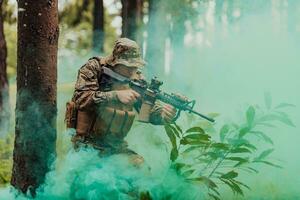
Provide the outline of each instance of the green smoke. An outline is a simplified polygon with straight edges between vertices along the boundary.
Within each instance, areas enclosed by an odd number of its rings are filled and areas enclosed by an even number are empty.
[[[299,88],[300,60],[298,55],[300,50],[299,13],[300,2],[291,0],[283,1],[279,0],[225,1],[216,0],[203,3],[196,9],[197,15],[189,16],[185,26],[186,30],[184,52],[179,55],[169,52],[169,60],[177,57],[181,62],[172,62],[168,76],[164,80],[165,84],[164,89],[180,92],[192,98],[197,100],[196,109],[204,113],[215,112],[221,113],[216,126],[232,119],[240,120],[245,105],[254,103],[263,104],[263,94],[267,91],[272,93],[272,105],[283,101],[298,106],[290,110],[291,117],[295,123],[297,128],[290,128],[278,123],[276,128],[272,129],[272,137],[275,149],[273,158],[281,162],[284,168],[280,169],[265,167],[258,167],[259,173],[250,176],[246,175],[241,178],[253,189],[246,192],[245,199],[298,199],[300,180],[298,173],[300,162],[298,154],[299,150],[299,128],[300,122],[299,111],[300,102]],[[169,158],[170,144],[161,127],[152,128],[152,126],[137,123],[134,129],[127,137],[130,147],[144,157],[147,165],[140,169],[130,166],[125,156],[116,156],[100,159],[95,151],[87,150],[76,153],[70,151],[69,137],[63,131],[63,118],[65,102],[71,97],[73,86],[79,66],[85,62],[87,57],[83,57],[61,48],[59,64],[59,125],[60,132],[58,141],[59,155],[56,165],[56,171],[50,172],[47,181],[38,194],[38,198],[49,199],[67,199],[72,195],[78,198],[94,198],[98,195],[105,194],[113,198],[128,198],[128,191],[136,189],[140,191],[149,191],[156,199],[167,194],[172,194],[177,199],[201,199],[202,190],[186,183],[169,169]],[[0,197],[7,199],[14,199],[14,195],[8,189],[0,193]],[[233,197],[230,190],[224,189],[222,199],[238,199],[238,197]],[[148,59],[155,65],[155,60]],[[175,193],[182,190],[182,194]]]

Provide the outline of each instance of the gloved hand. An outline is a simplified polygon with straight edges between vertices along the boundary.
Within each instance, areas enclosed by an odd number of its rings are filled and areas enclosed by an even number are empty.
[[[162,119],[164,123],[169,123],[173,121],[176,115],[177,111],[176,107],[175,109],[172,105],[166,104],[164,106],[163,104],[162,110],[162,114],[161,112]]]
[[[117,97],[120,102],[127,105],[131,105],[135,103],[138,99],[139,97],[140,99],[140,94],[135,91],[131,89],[126,89],[128,90],[119,90],[115,91]]]

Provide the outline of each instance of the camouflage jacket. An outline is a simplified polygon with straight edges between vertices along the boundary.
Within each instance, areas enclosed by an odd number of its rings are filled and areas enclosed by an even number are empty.
[[[92,58],[84,65],[79,69],[77,80],[73,97],[73,100],[76,104],[79,110],[90,110],[98,107],[99,106],[104,106],[112,101],[119,101],[114,91],[113,90],[109,91],[104,91],[100,89],[101,87],[99,84],[99,79],[101,76],[101,66],[99,62],[96,58]],[[157,102],[151,110],[150,119],[150,123],[156,125],[163,125],[162,114],[162,106]],[[138,113],[141,106],[141,102],[139,101],[133,105],[133,106]]]

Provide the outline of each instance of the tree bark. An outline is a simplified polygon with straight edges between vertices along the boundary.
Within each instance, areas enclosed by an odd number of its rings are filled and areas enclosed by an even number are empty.
[[[150,76],[157,75],[164,76],[165,56],[166,40],[169,30],[166,18],[165,3],[164,1],[154,0],[149,0],[149,17],[147,35],[147,42],[146,59],[149,65],[148,70]]]
[[[93,50],[97,52],[102,53],[104,50],[104,9],[103,0],[94,0],[94,9],[93,14],[94,18],[93,25]]]
[[[138,41],[136,42],[141,43],[141,39],[139,35],[142,24],[143,8],[143,0],[121,0],[122,4],[122,9],[121,13],[122,19],[122,37],[126,37],[133,40]]]
[[[9,107],[8,88],[7,67],[6,59],[7,57],[7,49],[6,42],[4,34],[4,27],[3,10],[2,8],[3,0],[0,0],[0,136],[4,134],[8,131],[9,125],[9,120],[10,116]]]
[[[13,169],[11,183],[15,188],[24,193],[28,191],[34,196],[36,190],[44,181],[46,173],[50,170],[51,164],[55,157],[56,130],[57,100],[57,53],[59,32],[58,21],[58,13],[57,0],[40,1],[32,0],[18,0],[18,39],[17,62],[17,91],[16,114],[15,139],[13,158]]]

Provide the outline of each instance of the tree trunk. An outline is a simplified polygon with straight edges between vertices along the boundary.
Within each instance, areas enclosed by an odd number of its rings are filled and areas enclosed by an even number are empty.
[[[104,9],[103,0],[94,0],[94,10],[93,14],[94,18],[93,25],[93,50],[96,52],[102,53],[104,49]]]
[[[17,91],[16,114],[15,140],[13,158],[13,168],[11,184],[17,189],[24,193],[28,191],[34,195],[36,190],[44,181],[46,173],[50,170],[51,164],[55,157],[57,101],[57,53],[59,32],[57,0],[46,1],[26,0],[18,0],[18,40],[17,63]]]
[[[166,19],[165,2],[156,0],[149,0],[149,17],[147,35],[147,42],[146,59],[149,65],[148,70],[150,76],[155,75],[160,75],[160,77],[164,75],[165,57],[166,38],[167,38],[169,28]]]
[[[122,4],[122,13],[121,11],[122,19],[122,37],[126,37],[130,39],[134,40],[141,44],[142,43],[140,35],[139,36],[142,26],[143,6],[143,0],[121,0]]]
[[[4,33],[4,23],[2,6],[3,0],[0,0],[0,136],[7,133],[9,126],[9,121],[10,115],[9,108],[8,87],[8,82],[6,68],[7,70],[6,60],[7,54],[7,50],[5,38]]]

